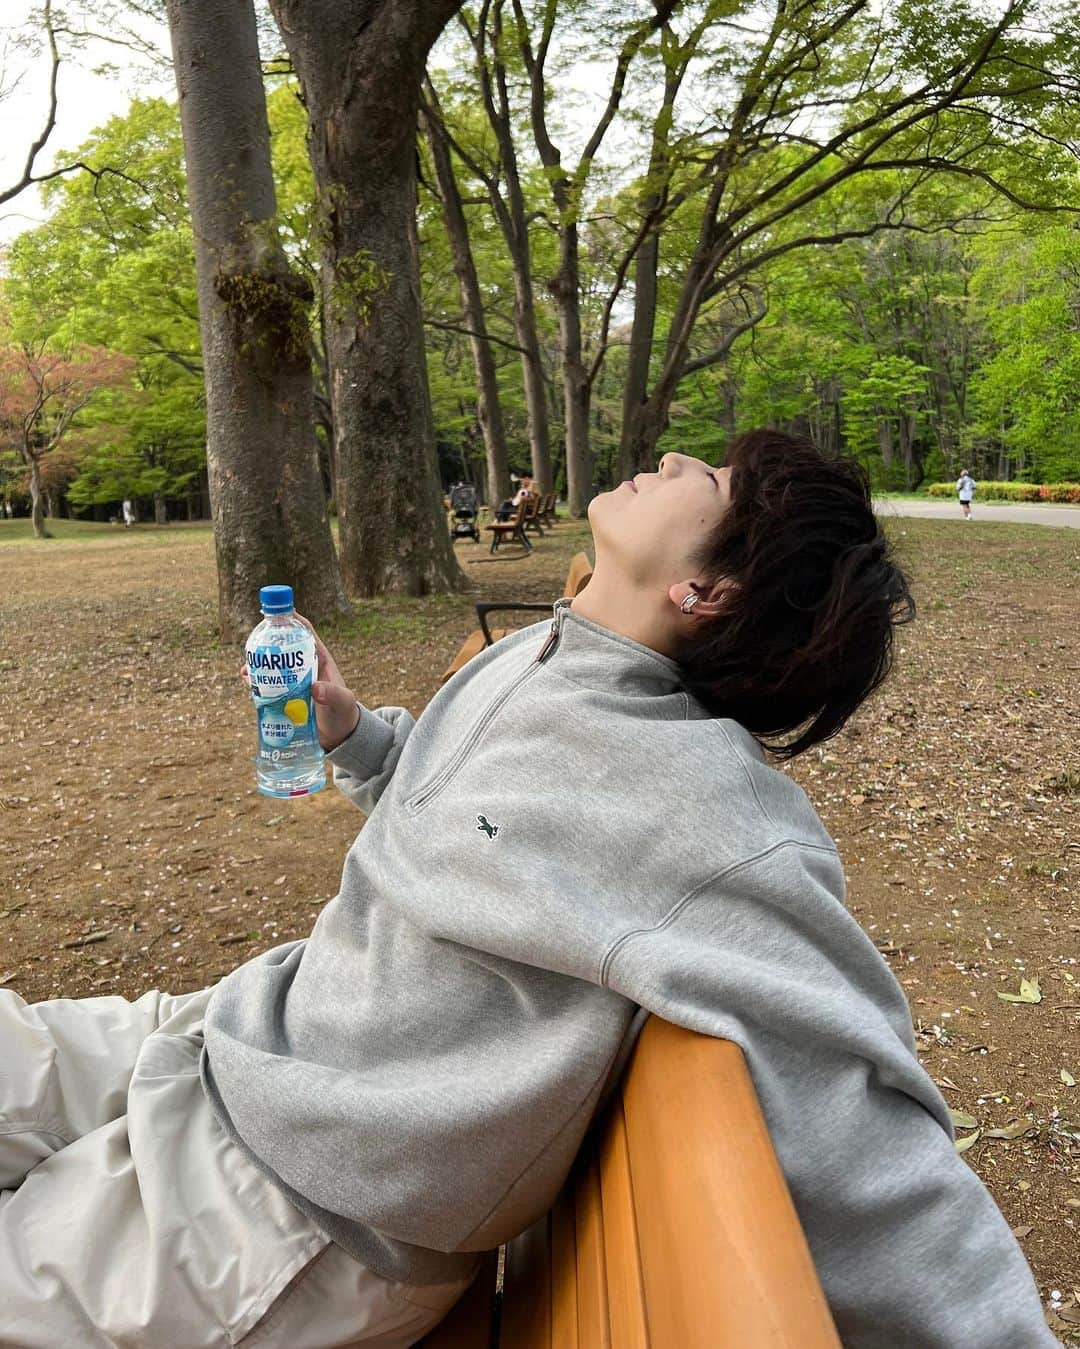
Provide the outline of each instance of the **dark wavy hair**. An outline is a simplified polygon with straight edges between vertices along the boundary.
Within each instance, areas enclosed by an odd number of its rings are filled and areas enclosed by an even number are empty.
[[[708,581],[733,581],[719,616],[699,619],[694,636],[677,654],[686,688],[713,715],[736,719],[775,755],[789,759],[836,734],[890,671],[895,625],[914,619],[915,607],[906,577],[895,562],[872,509],[868,476],[851,460],[826,458],[810,442],[774,430],[755,430],[739,436],[729,446],[731,502],[696,562]]]

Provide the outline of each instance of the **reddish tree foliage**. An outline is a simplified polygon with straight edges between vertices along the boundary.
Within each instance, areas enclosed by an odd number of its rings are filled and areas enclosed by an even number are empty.
[[[99,347],[81,346],[65,351],[49,350],[44,343],[27,343],[0,350],[0,445],[17,451],[28,471],[33,508],[34,533],[39,537],[46,537],[42,492],[44,464],[70,435],[76,417],[98,392],[127,384],[134,366],[133,359]]]

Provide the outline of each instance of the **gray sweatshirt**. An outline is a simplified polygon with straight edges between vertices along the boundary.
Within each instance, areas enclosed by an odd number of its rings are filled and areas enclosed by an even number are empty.
[[[560,600],[553,619],[506,638],[474,659],[440,690],[416,723],[402,708],[363,709],[355,734],[333,753],[336,783],[369,817],[346,858],[340,890],[308,937],[254,958],[218,984],[206,1013],[203,1079],[219,1118],[247,1155],[340,1245],[381,1276],[431,1284],[469,1273],[478,1252],[510,1239],[550,1206],[608,1085],[614,1083],[646,1012],[742,1046],[844,1345],[866,1349],[1035,1349],[1053,1344],[1023,1255],[983,1185],[955,1150],[946,1104],[916,1059],[908,1004],[884,960],[844,907],[842,870],[834,845],[799,786],[766,764],[753,738],[732,721],[712,719],[681,689],[676,664],[650,649],[583,619]]]

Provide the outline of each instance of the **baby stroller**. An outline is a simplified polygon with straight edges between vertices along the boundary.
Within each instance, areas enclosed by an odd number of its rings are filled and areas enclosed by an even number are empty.
[[[452,540],[469,536],[476,542],[480,542],[480,534],[477,524],[479,505],[475,487],[465,483],[457,483],[450,489],[451,533]]]

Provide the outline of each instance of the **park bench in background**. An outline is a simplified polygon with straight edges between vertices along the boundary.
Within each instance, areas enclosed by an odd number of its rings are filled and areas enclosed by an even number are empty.
[[[541,506],[541,499],[534,495],[524,498],[524,517],[522,521],[522,529],[527,533],[531,529],[543,539],[543,527],[539,510]]]
[[[559,518],[555,510],[556,496],[556,492],[551,492],[542,498],[540,507],[539,516],[544,523],[553,525],[558,523]]]
[[[422,1341],[423,1349],[759,1349],[840,1349],[840,1343],[741,1052],[730,1042],[699,1035],[653,1017],[648,1019],[619,1088],[582,1148],[574,1169],[550,1213],[504,1248],[502,1288],[497,1288],[498,1254],[487,1255],[477,1279],[444,1321]]]
[[[445,682],[483,649],[506,635],[506,629],[492,630],[488,624],[488,613],[502,611],[536,611],[551,612],[551,604],[538,602],[498,601],[481,601],[475,605],[480,626],[466,639],[443,675],[441,682]],[[585,552],[579,552],[572,560],[567,575],[563,596],[572,599],[582,590],[592,574],[592,565]]]
[[[523,531],[531,530],[542,537],[544,532],[543,525],[542,505],[545,498],[533,495],[526,500],[526,508],[523,520]]]
[[[524,531],[524,521],[532,499],[523,499],[516,508],[514,516],[506,521],[499,521],[486,525],[485,529],[493,532],[490,553],[496,552],[501,543],[507,540],[520,542],[529,553],[533,548]]]

